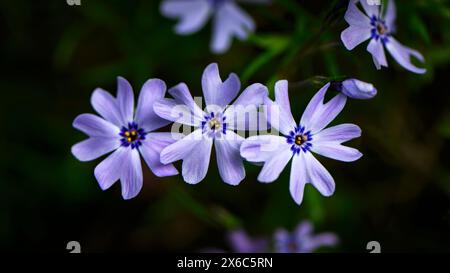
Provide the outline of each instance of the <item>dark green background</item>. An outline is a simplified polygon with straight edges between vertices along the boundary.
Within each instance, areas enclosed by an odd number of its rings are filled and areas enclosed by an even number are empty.
[[[397,1],[397,40],[418,50],[426,57],[426,75],[417,75],[404,70],[389,56],[389,69],[377,71],[364,44],[349,52],[340,41],[340,33],[348,26],[343,17],[347,1],[313,1],[275,0],[273,6],[241,5],[257,21],[258,31],[246,42],[235,42],[225,55],[214,55],[209,52],[210,24],[199,33],[186,37],[178,36],[172,31],[175,22],[159,15],[159,1],[81,0],[81,6],[68,6],[65,1],[0,1],[1,72],[0,77],[1,104],[0,109],[1,132],[0,145],[0,249],[4,251],[65,251],[66,243],[72,240],[80,241],[83,252],[168,251],[197,251],[205,247],[227,248],[225,233],[241,226],[253,235],[271,236],[277,227],[292,229],[301,219],[311,219],[319,231],[334,231],[341,237],[341,246],[327,251],[364,252],[367,241],[378,240],[384,252],[448,251],[450,247],[450,97],[449,89],[450,53],[450,6],[448,1],[431,0]],[[240,76],[244,87],[253,82],[267,83],[271,90],[276,79],[287,79],[291,82],[306,82],[290,89],[292,109],[297,120],[319,85],[316,76],[335,77],[348,76],[371,82],[378,88],[378,97],[368,101],[350,100],[342,113],[334,123],[353,122],[363,129],[362,137],[348,144],[363,151],[364,156],[353,164],[319,158],[336,180],[336,193],[330,198],[323,198],[312,186],[307,186],[303,204],[299,207],[291,200],[288,187],[289,171],[285,171],[274,184],[260,184],[256,179],[260,167],[247,165],[247,178],[236,188],[221,182],[213,156],[206,180],[195,186],[184,183],[181,176],[157,179],[145,167],[143,191],[129,202],[121,199],[119,182],[106,192],[101,191],[93,175],[93,169],[101,160],[86,163],[78,162],[70,153],[70,146],[86,138],[70,124],[79,113],[94,112],[89,102],[91,93],[97,86],[116,93],[116,76],[128,78],[137,93],[147,78],[162,78],[170,87],[184,80],[195,95],[201,95],[200,82],[202,70],[211,62],[218,62],[222,76],[234,71]]]

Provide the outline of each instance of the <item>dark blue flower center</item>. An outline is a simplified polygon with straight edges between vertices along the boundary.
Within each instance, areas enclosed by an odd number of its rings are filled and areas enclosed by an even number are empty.
[[[304,126],[297,126],[292,132],[291,130],[289,134],[286,138],[287,143],[293,145],[291,146],[291,150],[295,156],[295,154],[299,155],[300,151],[306,152],[305,153],[311,149],[312,145],[311,140],[312,140],[312,136],[311,131],[306,131]]]
[[[204,134],[206,134],[211,137],[218,136],[223,133],[224,134],[226,134],[227,127],[226,118],[222,113],[216,113],[212,112],[208,115],[204,115],[204,119],[202,122],[202,130]]]
[[[388,42],[388,37],[390,36],[390,32],[388,26],[387,26],[385,21],[381,18],[380,17],[372,16],[371,19],[371,23],[372,27],[371,32],[371,36],[372,38],[377,40],[379,39],[384,43]]]
[[[141,145],[142,145],[142,141],[145,140],[146,133],[143,128],[139,128],[138,124],[134,122],[130,122],[129,124],[128,122],[128,127],[123,126],[119,134],[122,138],[121,139],[121,145],[125,147],[127,147],[131,146],[132,149],[137,148]]]

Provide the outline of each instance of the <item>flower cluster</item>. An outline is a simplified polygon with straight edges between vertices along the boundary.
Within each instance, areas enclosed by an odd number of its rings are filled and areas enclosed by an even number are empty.
[[[234,230],[228,234],[227,239],[232,253],[306,253],[312,253],[323,247],[334,247],[339,243],[339,239],[334,233],[328,232],[318,234],[314,234],[314,227],[311,221],[305,220],[298,224],[294,231],[291,233],[282,228],[276,230],[273,237],[273,240],[263,237],[252,238],[247,232],[241,229]],[[223,253],[225,251],[221,249],[217,249],[207,248],[203,252]]]
[[[331,84],[326,84],[313,98],[307,107],[299,124],[295,123],[290,110],[288,94],[288,82],[284,80],[275,84],[275,102],[269,99],[267,86],[257,83],[248,86],[239,94],[241,84],[238,75],[231,73],[226,80],[222,81],[217,64],[211,64],[205,70],[202,77],[202,85],[206,108],[202,110],[191,95],[186,84],[182,83],[170,88],[168,92],[173,98],[165,98],[166,86],[163,81],[156,79],[148,80],[142,87],[136,109],[134,109],[134,97],[131,85],[124,78],[118,77],[118,89],[116,98],[101,89],[94,90],[91,101],[93,107],[101,117],[91,114],[82,114],[75,119],[73,126],[87,134],[90,138],[73,146],[72,151],[75,157],[82,161],[89,161],[111,152],[113,152],[95,168],[94,174],[101,188],[106,190],[117,181],[121,181],[123,198],[128,199],[137,195],[142,187],[143,180],[140,154],[155,176],[169,176],[179,174],[171,163],[182,160],[182,175],[185,182],[195,184],[203,180],[208,172],[212,148],[215,147],[217,164],[221,178],[226,184],[237,185],[245,178],[244,160],[264,164],[258,180],[265,183],[275,181],[292,158],[290,189],[292,196],[297,203],[301,203],[305,183],[311,183],[325,196],[330,196],[334,191],[335,185],[332,177],[313,155],[315,153],[341,161],[354,161],[361,157],[361,153],[355,149],[340,145],[344,142],[360,136],[361,132],[358,126],[351,124],[344,124],[324,129],[340,113],[346,103],[347,93],[354,97],[366,97],[367,88],[357,88],[370,86],[354,79],[334,84],[338,93],[328,102],[324,103],[324,97]],[[282,135],[258,135],[246,139],[237,133],[253,127],[252,123],[262,120],[267,122],[273,128],[278,130]],[[194,128],[192,132],[184,134],[175,131],[169,132],[154,132],[172,122],[180,123]],[[246,118],[261,105],[265,106],[263,118],[257,111],[256,119]]]
[[[160,79],[150,79],[142,86],[136,108],[132,86],[123,78],[119,77],[116,97],[101,89],[95,89],[91,99],[92,106],[100,116],[89,114],[80,114],[73,122],[74,127],[87,134],[89,138],[71,147],[73,155],[81,161],[89,161],[111,153],[95,167],[94,174],[101,188],[106,190],[120,179],[123,199],[134,198],[142,188],[143,180],[141,157],[155,175],[161,177],[177,175],[178,171],[172,164],[182,160],[181,173],[184,181],[190,184],[197,184],[207,176],[213,146],[215,151],[218,170],[221,178],[227,184],[237,186],[245,177],[244,160],[263,166],[257,178],[262,183],[274,182],[291,161],[289,192],[299,206],[303,199],[304,188],[309,182],[324,196],[331,196],[335,190],[335,181],[325,167],[316,159],[315,154],[345,162],[351,162],[359,159],[362,155],[358,150],[342,144],[361,136],[361,129],[355,124],[342,124],[328,127],[344,108],[347,98],[368,99],[376,95],[377,89],[371,84],[355,79],[328,82],[312,97],[298,123],[291,113],[287,80],[281,80],[275,83],[275,100],[270,100],[267,86],[259,83],[250,84],[241,92],[241,81],[233,72],[223,81],[219,73],[218,65],[214,63],[205,68],[201,81],[205,108],[200,107],[184,82],[167,90],[172,98],[166,97],[166,84]],[[379,6],[369,5],[368,1],[350,0],[345,18],[350,26],[342,32],[341,37],[346,48],[350,50],[370,38],[367,50],[372,54],[376,67],[386,66],[385,47],[401,66],[415,73],[424,73],[425,69],[418,68],[409,61],[411,56],[424,60],[419,52],[403,46],[394,39],[396,8],[393,0],[389,0],[385,13]],[[214,53],[222,53],[228,49],[234,36],[244,40],[255,27],[253,20],[238,7],[235,0],[164,0],[161,5],[161,12],[168,17],[180,19],[175,30],[182,35],[198,31],[213,16],[213,38],[211,47]],[[176,124],[195,129],[180,133]],[[260,134],[245,138],[245,132],[254,130]],[[157,131],[173,123],[171,132]],[[331,92],[335,96],[326,102],[325,95]],[[269,3],[269,0],[246,0],[250,2]],[[270,133],[260,130],[269,127],[273,129]]]

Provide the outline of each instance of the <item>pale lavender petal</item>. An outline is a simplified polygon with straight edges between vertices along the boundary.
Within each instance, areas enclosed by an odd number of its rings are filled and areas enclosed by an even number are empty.
[[[101,162],[97,165],[94,171],[94,174],[101,188],[105,190],[112,186],[116,181],[120,179],[122,171],[124,164],[128,158],[128,153],[132,150],[126,147],[120,147],[114,152]]]
[[[187,156],[183,158],[182,169],[182,174],[185,182],[192,184],[196,184],[203,180],[207,173],[209,165],[213,141],[212,138],[205,137],[203,140],[198,143],[195,147],[195,152],[190,152]]]
[[[260,135],[258,136],[252,136],[244,140],[240,148],[240,152],[242,157],[251,162],[263,162],[267,160],[275,154],[278,154],[280,150],[285,150],[290,148],[290,145],[286,142],[286,138],[280,136],[270,135]]]
[[[291,150],[289,145],[285,145],[281,147],[285,149],[280,149],[277,153],[273,153],[271,157],[267,158],[262,169],[261,170],[258,176],[258,181],[265,183],[269,183],[275,181],[279,176],[290,160],[293,154]]]
[[[283,229],[279,229],[275,231],[274,238],[275,243],[274,245],[276,254],[277,253],[288,253],[290,252],[289,245],[291,240],[291,236],[289,232]]]
[[[308,252],[310,253],[321,247],[328,247],[335,246],[338,244],[339,240],[337,236],[335,234],[331,233],[322,233],[312,237],[305,241],[305,245],[304,247],[306,251],[304,252]]]
[[[188,1],[176,0],[164,0],[161,5],[161,13],[165,16],[171,18],[179,18],[180,22],[176,25],[175,30],[178,34],[190,34],[196,32],[203,27],[206,23],[212,11],[208,2],[204,0],[192,0]]]
[[[340,91],[345,95],[348,97],[355,99],[370,99],[374,97],[377,93],[377,90],[372,84],[368,83],[355,79],[349,79],[342,82],[342,87]]]
[[[283,110],[284,109],[277,104],[279,103],[274,102],[267,97],[266,96],[264,104],[265,109],[264,114],[265,112],[265,118],[272,128],[274,128],[280,132],[284,135],[289,135],[290,132],[295,129],[297,125],[293,119],[291,114]]]
[[[81,161],[90,161],[102,156],[116,149],[120,146],[120,142],[119,137],[115,138],[92,137],[87,139],[72,146],[71,151],[76,158]]]
[[[299,206],[302,202],[303,198],[304,188],[308,180],[308,175],[305,162],[305,153],[301,152],[300,154],[293,156],[292,165],[291,163],[290,182],[289,187],[291,196]]]
[[[124,162],[122,162],[123,166],[120,179],[122,188],[122,195],[125,200],[130,199],[134,197],[139,193],[142,188],[143,182],[143,177],[142,172],[141,161],[139,153],[136,148],[128,151]]]
[[[226,81],[222,83],[217,63],[213,63],[208,65],[204,71],[202,77],[202,87],[205,100],[207,105],[216,105],[223,108],[231,103],[231,101],[235,99],[240,89],[240,81],[237,75],[233,73],[231,73]]]
[[[310,221],[306,220],[303,221],[297,225],[297,227],[295,230],[295,234],[297,238],[303,238],[312,234],[314,229],[313,225]]]
[[[364,0],[360,0],[360,2],[366,13],[370,18],[373,16],[377,17],[379,16],[380,8],[381,5],[375,5],[376,1]],[[350,0],[352,1],[354,0]]]
[[[286,80],[280,80],[275,83],[275,100],[279,106],[283,109],[284,113],[289,116],[290,119],[292,119],[292,122],[295,123],[294,119],[292,116],[289,98],[288,91],[288,81]]]
[[[194,154],[190,152],[200,144],[204,139],[202,132],[202,129],[197,129],[192,133],[173,143],[168,146],[161,151],[160,158],[161,163],[168,164],[182,159],[188,157],[189,154]],[[195,150],[195,154],[199,151]],[[209,162],[209,157],[208,160]]]
[[[340,144],[331,142],[321,142],[317,143],[313,142],[312,151],[323,156],[337,160],[346,162],[350,162],[355,161],[362,157],[362,153],[361,153],[356,149],[350,147],[344,146]]]
[[[247,87],[236,100],[231,107],[229,107],[225,110],[224,114],[227,118],[228,125],[230,129],[247,130],[256,130],[259,125],[260,114],[258,110],[258,106],[264,103],[265,98],[267,98],[268,94],[268,89],[263,84],[256,83]]]
[[[349,4],[346,12],[344,17],[348,24],[354,26],[370,28],[370,19],[361,11],[360,10],[353,1],[349,1]]]
[[[375,64],[377,68],[381,66],[387,67],[388,66],[383,45],[383,44],[380,39],[377,40],[372,38],[367,47],[367,51],[371,53],[374,60],[376,60]]]
[[[351,50],[371,37],[371,33],[370,28],[351,25],[349,27],[344,30],[341,34],[341,39],[345,46],[347,50]]]
[[[122,119],[122,123],[123,125],[127,125],[128,123],[133,121],[134,105],[134,97],[133,90],[130,84],[126,79],[122,77],[118,77],[117,80],[118,89],[117,94],[117,104],[120,110]]]
[[[178,174],[177,169],[171,164],[165,164],[161,163],[160,158],[161,151],[169,145],[182,138],[183,135],[175,133],[150,133],[146,135],[146,140],[142,142],[142,146],[139,147],[139,151],[150,169],[156,176],[161,177],[176,175]]]
[[[244,139],[232,131],[227,131],[225,136],[223,138],[219,139],[216,138],[214,142],[215,146],[217,161],[219,172],[222,179],[225,183],[232,185],[238,185],[242,181],[245,176],[245,171],[242,158],[240,155],[240,145]]]
[[[330,174],[320,162],[310,153],[305,153],[305,160],[306,166],[308,170],[308,174],[311,181],[310,182],[322,195],[327,197],[331,196],[334,192],[335,188],[335,183],[333,178]]]
[[[308,105],[302,117],[300,125],[304,126],[314,134],[320,131],[336,118],[337,115],[341,112],[345,105],[347,98],[345,95],[341,94],[337,95],[329,101],[323,105],[323,100],[327,90],[330,84],[328,83],[316,94]]]
[[[119,127],[123,126],[122,122],[120,109],[119,109],[115,98],[108,92],[98,87],[93,93],[91,97],[91,103],[93,107],[97,112],[99,114],[106,120],[110,122]]]
[[[389,28],[391,32],[394,30],[395,30],[396,9],[395,1],[391,0],[388,0],[388,4],[385,16],[384,15],[384,19],[388,28]]]
[[[155,102],[163,98],[165,94],[166,90],[166,85],[162,80],[156,79],[149,79],[143,86],[140,92],[139,98],[136,111],[135,120],[139,127],[144,129],[146,132],[155,130],[160,128],[170,123],[170,120],[166,120],[160,117],[154,112],[153,107]]]
[[[234,253],[263,253],[267,251],[268,247],[268,241],[263,238],[256,238],[254,239],[248,236],[248,234],[243,230],[235,230],[228,234],[228,240],[232,249]]]
[[[156,114],[160,117],[167,120],[174,122],[197,127],[201,124],[202,120],[199,116],[193,115],[191,111],[186,105],[177,103],[174,99],[160,99],[153,104],[153,109]]]
[[[416,67],[413,63],[412,65],[410,58],[413,56],[423,63],[424,59],[423,56],[417,51],[404,46],[392,37],[389,38],[385,45],[388,50],[393,57],[398,63],[406,69],[410,71],[415,73],[422,74],[426,72],[426,69]]]
[[[214,53],[223,53],[228,50],[231,44],[233,37],[236,36],[237,38],[242,40],[247,39],[249,33],[253,32],[255,28],[255,25],[251,17],[242,10],[234,3],[230,1],[230,2],[222,4],[216,12],[215,17],[213,23],[213,35],[212,39],[211,48]]]
[[[198,118],[203,119],[204,113],[196,103],[191,95],[187,86],[185,83],[181,83],[177,85],[176,86],[169,89],[169,93],[173,96],[178,104],[183,104],[187,106],[190,110],[193,115]]]
[[[361,136],[361,129],[357,125],[351,124],[341,124],[336,126],[330,127],[325,129],[313,136],[313,143],[327,142],[342,143]]]
[[[95,115],[91,114],[81,114],[75,118],[73,123],[73,127],[79,130],[92,137],[98,137],[113,138],[119,135],[120,131],[118,127],[107,121]]]

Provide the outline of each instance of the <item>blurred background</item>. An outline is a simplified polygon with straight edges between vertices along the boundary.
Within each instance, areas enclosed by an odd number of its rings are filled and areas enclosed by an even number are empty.
[[[389,56],[389,68],[377,72],[364,43],[352,51],[346,51],[340,40],[340,33],[348,26],[343,18],[348,1],[315,1],[275,0],[271,7],[245,4],[240,5],[257,21],[257,32],[247,41],[235,41],[229,51],[222,55],[210,54],[211,24],[191,36],[178,36],[173,31],[175,21],[163,17],[159,12],[160,1],[134,0],[81,0],[81,6],[69,6],[65,0],[41,1],[0,1],[0,87],[1,93],[0,120],[2,125],[0,170],[0,251],[67,252],[66,243],[73,240],[79,241],[83,252],[151,252],[198,251],[207,247],[229,249],[225,234],[234,229],[243,228],[252,236],[272,237],[274,230],[280,227],[291,230],[303,219],[311,219],[318,232],[329,231],[336,233],[341,239],[340,246],[320,251],[343,252],[366,252],[367,241],[379,240],[383,252],[448,252],[450,248],[450,107],[449,77],[450,67],[450,5],[448,1],[432,0],[397,1],[397,40],[421,52],[426,58],[426,75],[416,75],[403,69]],[[297,121],[310,99],[319,88],[314,79],[320,76],[335,78],[349,76],[373,83],[378,88],[378,95],[370,101],[349,100],[345,109],[334,123],[351,122],[359,125],[363,131],[362,137],[349,143],[365,155],[359,160],[351,164],[319,158],[336,180],[336,193],[330,198],[322,197],[310,184],[306,188],[303,204],[297,207],[289,193],[289,168],[275,183],[263,184],[256,181],[260,167],[246,164],[247,178],[236,188],[221,182],[213,154],[207,178],[196,186],[187,185],[180,176],[159,179],[144,167],[144,187],[137,197],[128,201],[122,200],[119,182],[103,193],[92,174],[100,160],[80,163],[70,153],[71,146],[87,137],[72,127],[72,121],[80,113],[93,113],[89,97],[97,86],[116,94],[116,76],[123,76],[131,82],[137,95],[143,83],[150,78],[162,78],[170,87],[184,80],[194,95],[201,95],[200,79],[203,70],[210,62],[218,62],[223,77],[234,71],[240,76],[243,87],[255,82],[267,84],[271,90],[276,79],[288,79],[292,84],[290,95],[294,115]]]

